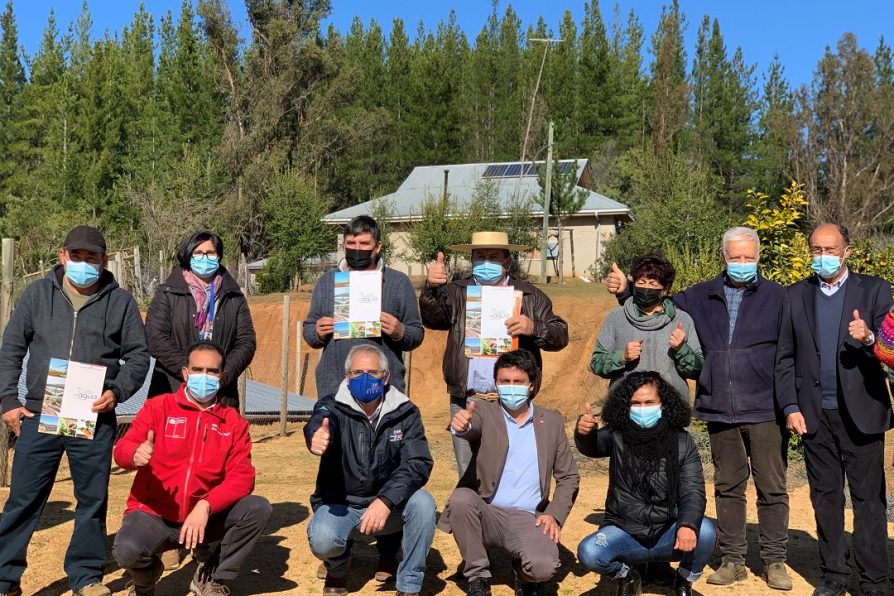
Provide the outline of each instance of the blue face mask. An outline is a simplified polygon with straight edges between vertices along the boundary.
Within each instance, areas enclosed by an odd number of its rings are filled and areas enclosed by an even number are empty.
[[[642,428],[647,429],[654,427],[660,420],[662,413],[660,404],[652,406],[632,406],[630,409],[630,417],[633,422]]]
[[[499,396],[499,400],[504,407],[510,410],[516,410],[520,408],[527,402],[529,393],[529,386],[521,385],[497,385],[497,389]]]
[[[213,400],[219,390],[220,381],[218,377],[205,373],[194,373],[188,375],[187,388],[191,396],[197,401],[201,403],[206,403]]]
[[[738,283],[744,283],[753,280],[757,274],[757,263],[743,263],[734,262],[730,263],[727,263],[727,274],[732,281]]]
[[[472,272],[474,277],[481,283],[488,284],[492,284],[501,280],[504,274],[503,266],[501,263],[487,260],[481,260],[474,262]]]
[[[215,274],[219,268],[219,257],[207,255],[192,255],[190,262],[190,269],[197,275],[202,278],[206,278]]]
[[[87,288],[92,286],[98,281],[101,271],[100,266],[82,261],[74,261],[68,260],[65,266],[65,272],[71,284],[80,288]]]
[[[385,385],[385,378],[377,378],[367,373],[363,373],[356,377],[348,379],[348,388],[351,394],[358,402],[366,404],[374,401],[380,398],[384,395]]]
[[[819,277],[828,279],[834,277],[841,268],[842,262],[841,258],[835,255],[821,255],[812,258],[811,268]]]

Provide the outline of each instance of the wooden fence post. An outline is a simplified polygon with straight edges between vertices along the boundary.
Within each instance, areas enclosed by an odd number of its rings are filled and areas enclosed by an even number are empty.
[[[243,371],[238,380],[238,388],[239,410],[240,413],[244,418],[246,414],[246,401],[247,397],[246,393],[247,381],[246,383],[247,372]]]
[[[135,284],[134,290],[138,300],[142,302],[143,296],[143,289],[144,285],[143,282],[140,252],[139,246],[135,246],[133,249],[133,257]]]
[[[127,288],[127,278],[125,265],[122,251],[117,251],[115,254],[116,278],[119,285],[123,288]]]
[[[281,358],[281,384],[280,407],[280,436],[284,437],[287,436],[288,393],[288,383],[289,373],[288,366],[290,323],[289,321],[290,313],[290,294],[283,295],[282,316]]]
[[[296,349],[295,364],[296,393],[301,396],[301,388],[303,384],[302,369],[302,352],[303,330],[303,320],[298,320],[296,323]]]
[[[1,335],[11,315],[14,284],[14,263],[15,243],[13,239],[6,238],[2,240],[2,293],[0,303],[0,333]],[[0,425],[0,487],[8,487],[9,430],[4,425]]]

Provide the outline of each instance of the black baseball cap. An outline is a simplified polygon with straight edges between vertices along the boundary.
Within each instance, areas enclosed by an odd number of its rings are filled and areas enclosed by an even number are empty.
[[[102,254],[106,254],[106,243],[103,234],[96,228],[84,225],[80,225],[70,230],[66,237],[62,248],[69,251],[76,250],[85,250],[96,253]]]

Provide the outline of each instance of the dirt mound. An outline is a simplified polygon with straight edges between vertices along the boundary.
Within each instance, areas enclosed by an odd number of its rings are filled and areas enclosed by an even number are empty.
[[[599,328],[606,313],[617,306],[614,298],[595,286],[572,282],[571,288],[563,288],[553,297],[554,311],[569,323],[569,346],[558,352],[544,352],[544,375],[543,390],[537,400],[546,406],[560,410],[570,419],[576,416],[585,401],[593,402],[605,394],[606,382],[589,372],[589,361]],[[423,344],[411,353],[410,395],[426,416],[446,416],[447,406],[446,385],[443,379],[442,364],[447,332],[427,330]],[[251,378],[273,386],[281,385],[280,371],[282,326],[282,296],[265,296],[251,300],[251,311],[258,338],[258,350],[249,371]],[[300,322],[306,317],[309,307],[309,293],[302,292],[291,295],[289,351],[289,389],[313,397],[317,396],[313,372],[319,359],[319,350],[314,350],[302,340],[302,367],[306,366],[303,387],[296,386],[296,338],[300,336]]]

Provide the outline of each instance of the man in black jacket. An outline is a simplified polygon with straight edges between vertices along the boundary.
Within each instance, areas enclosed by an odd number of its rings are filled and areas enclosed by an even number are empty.
[[[5,424],[18,435],[12,473],[11,489],[0,520],[0,596],[21,595],[20,580],[26,566],[26,550],[50,493],[63,452],[67,454],[77,502],[74,530],[65,559],[65,570],[74,595],[101,596],[112,593],[102,583],[106,549],[106,516],[112,447],[116,428],[115,407],[138,390],[148,373],[149,358],[144,328],[136,302],[105,269],[107,262],[105,239],[98,229],[80,225],[70,231],[59,254],[60,263],[46,277],[30,285],[19,300],[3,336],[0,352],[0,400]],[[42,408],[50,360],[54,358],[106,367],[102,396],[91,405],[98,415],[92,439],[38,432],[39,415]],[[26,352],[28,356],[26,405],[18,400],[18,382]]]
[[[318,401],[304,431],[308,449],[321,458],[315,493],[310,497],[314,515],[308,526],[308,536],[311,552],[325,563],[327,571],[323,595],[347,594],[347,575],[350,565],[352,538],[357,533],[381,536],[403,531],[403,558],[397,570],[397,594],[408,596],[421,592],[427,555],[433,539],[435,524],[435,501],[422,487],[427,483],[433,464],[418,408],[403,394],[389,384],[388,358],[378,346],[361,343],[350,350],[345,365],[345,378],[336,394]]]
[[[892,427],[891,399],[883,369],[873,353],[875,335],[892,305],[892,286],[880,278],[849,272],[846,261],[851,251],[847,229],[834,223],[817,226],[809,240],[814,276],[787,287],[789,313],[780,338],[776,373],[777,393],[789,430],[802,436],[811,495],[816,520],[824,582],[814,592],[814,596],[839,596],[845,593],[851,572],[844,529],[844,475],[848,480],[854,511],[853,553],[863,594],[869,596],[885,594],[888,581],[886,490],[884,467],[884,433]]]

